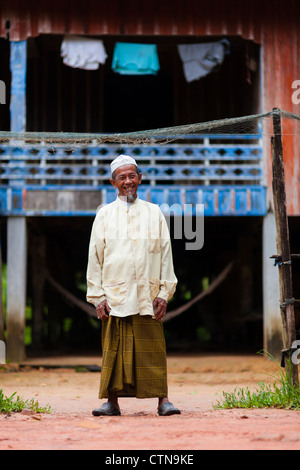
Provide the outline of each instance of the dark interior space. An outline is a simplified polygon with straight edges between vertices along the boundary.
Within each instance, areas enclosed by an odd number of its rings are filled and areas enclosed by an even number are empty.
[[[294,257],[296,258],[292,258],[292,266],[293,286],[293,290],[294,298],[299,301],[294,304],[296,336],[297,339],[300,339],[300,276],[300,258]],[[289,217],[289,224],[290,246],[290,250],[291,254],[300,255],[300,218],[295,216],[293,217]]]
[[[182,44],[219,41],[220,37],[156,37],[142,36],[138,42],[146,44],[156,43],[160,66],[157,75],[125,76],[114,72],[111,67],[115,42],[137,42],[136,36],[108,36],[102,37],[108,57],[104,65],[100,65],[98,70],[84,70],[64,65],[59,52],[63,36],[41,35],[38,38],[28,38],[27,85],[27,131],[90,132],[96,133],[107,132],[126,132],[187,124],[251,114],[258,112],[260,105],[260,67],[259,46],[251,42],[238,37],[229,37],[230,53],[226,55],[222,64],[206,76],[188,83],[184,76],[182,62],[178,54],[177,45]]]
[[[0,81],[3,82],[2,85],[5,89],[5,103],[2,102],[2,97],[1,95],[0,110],[0,131],[10,131],[10,106],[9,108],[10,100],[11,80],[11,76],[9,64],[10,58],[10,45],[8,40],[0,38],[0,60],[1,66]]]
[[[105,77],[104,110],[104,132],[129,132],[137,130],[141,130],[168,127],[173,121],[173,103],[172,76],[165,71],[161,71],[157,76],[122,76],[117,74],[110,70]]]

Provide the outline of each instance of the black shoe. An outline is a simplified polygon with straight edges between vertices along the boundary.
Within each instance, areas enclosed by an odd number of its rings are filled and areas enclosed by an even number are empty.
[[[161,416],[169,416],[175,414],[181,414],[180,410],[178,408],[174,407],[174,405],[168,401],[168,402],[163,403],[158,409],[158,414]]]
[[[107,402],[106,402],[98,409],[93,410],[92,413],[95,416],[117,416],[121,415],[121,414],[120,410],[113,406],[111,403]]]

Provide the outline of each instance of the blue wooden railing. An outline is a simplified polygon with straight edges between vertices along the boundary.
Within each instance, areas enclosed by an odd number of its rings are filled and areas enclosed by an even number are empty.
[[[143,182],[139,192],[140,196],[159,204],[204,204],[205,215],[264,215],[266,211],[265,196],[265,188],[263,184],[263,150],[259,135],[194,135],[192,136],[180,136],[180,141],[170,142],[163,145],[136,144],[136,145],[92,143],[86,146],[70,143],[65,144],[18,142],[0,143],[0,210],[2,214],[27,213],[24,199],[27,191],[87,191],[96,190],[102,193],[102,202],[109,202],[115,198],[115,191],[110,184],[110,161],[121,153],[134,156],[143,175]],[[81,215],[94,213],[96,208],[83,211]],[[59,208],[54,213],[65,215]]]

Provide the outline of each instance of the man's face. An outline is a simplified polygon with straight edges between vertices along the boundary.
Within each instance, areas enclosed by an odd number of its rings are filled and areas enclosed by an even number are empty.
[[[136,199],[138,186],[141,183],[142,175],[137,173],[137,167],[134,165],[126,165],[116,169],[114,173],[114,179],[110,180],[111,184],[118,190],[119,197],[120,196],[129,202],[133,202]]]

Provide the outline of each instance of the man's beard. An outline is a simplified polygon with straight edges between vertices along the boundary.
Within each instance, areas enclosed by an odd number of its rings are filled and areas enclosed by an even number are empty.
[[[127,201],[127,203],[133,203],[135,201],[136,197],[136,195],[130,194],[127,196],[126,195]]]

